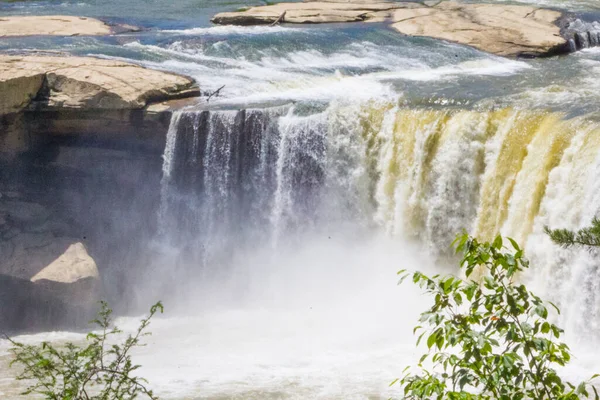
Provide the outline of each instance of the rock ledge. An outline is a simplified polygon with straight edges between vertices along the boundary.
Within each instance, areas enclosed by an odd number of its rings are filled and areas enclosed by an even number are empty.
[[[84,57],[38,56],[20,56],[0,55],[0,91],[3,95],[0,99],[0,115],[14,113],[27,109],[43,110],[74,109],[129,110],[142,109],[151,103],[164,101],[172,99],[198,96],[200,92],[195,82],[190,78],[171,73],[148,69],[134,64],[118,61]]]
[[[454,1],[428,2],[424,4],[409,2],[363,1],[315,1],[310,0],[300,3],[281,3],[267,6],[253,7],[242,11],[216,14],[212,21],[218,24],[255,25],[275,23],[284,14],[283,22],[288,23],[377,22],[388,21],[395,30],[407,35],[430,37],[471,46],[486,52],[509,57],[532,57],[547,56],[572,51],[569,40],[561,35],[559,24],[566,17],[562,12],[525,5],[483,4],[462,3]]]
[[[92,18],[85,17],[56,15],[54,16],[9,16],[0,18],[0,37],[25,36],[45,35],[52,36],[87,36],[108,35],[125,30],[137,30],[132,27],[124,27],[124,29],[118,27],[112,27],[102,21]]]

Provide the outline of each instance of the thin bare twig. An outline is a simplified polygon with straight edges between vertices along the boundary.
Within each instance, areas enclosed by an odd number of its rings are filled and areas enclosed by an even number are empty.
[[[224,84],[223,86],[222,86],[208,96],[207,101],[208,103],[213,96],[218,96],[220,92],[225,86]]]
[[[284,19],[287,11],[283,11],[282,13],[275,22],[272,23],[271,26],[274,26],[280,23],[284,22]]]

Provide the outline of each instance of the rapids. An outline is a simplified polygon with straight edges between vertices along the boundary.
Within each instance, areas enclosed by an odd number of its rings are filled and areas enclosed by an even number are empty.
[[[600,323],[598,255],[582,250],[564,250],[552,245],[543,232],[544,226],[578,229],[600,213],[600,49],[592,48],[564,57],[535,60],[507,60],[461,46],[423,38],[404,38],[380,24],[345,26],[212,27],[208,22],[211,14],[245,5],[245,1],[113,1],[80,0],[0,3],[2,14],[78,14],[143,25],[146,31],[107,38],[1,38],[0,51],[25,51],[33,48],[127,60],[193,76],[206,92],[225,85],[221,96],[175,113],[166,134],[159,205],[156,211],[157,230],[144,255],[148,261],[132,292],[138,312],[160,298],[165,302],[166,314],[152,323],[148,346],[135,353],[143,374],[162,398],[174,399],[385,399],[399,394],[387,385],[417,356],[411,329],[428,300],[408,284],[396,287],[396,271],[403,268],[452,273],[457,270],[449,258],[449,242],[463,229],[488,240],[499,232],[523,243],[533,268],[522,278],[539,294],[558,303],[564,312],[558,318],[576,355],[573,365],[563,372],[567,377],[584,378],[599,370],[597,333]],[[17,399],[22,386],[9,368],[6,341],[0,340],[0,398]],[[541,0],[535,3],[567,8],[586,21],[600,20],[597,2]],[[81,333],[53,332],[18,337],[24,342],[83,340]],[[124,316],[116,322],[127,330],[135,329],[138,319]]]

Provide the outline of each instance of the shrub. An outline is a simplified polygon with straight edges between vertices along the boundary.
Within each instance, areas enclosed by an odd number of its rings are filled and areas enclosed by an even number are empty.
[[[412,274],[412,280],[434,299],[433,305],[420,315],[420,325],[414,331],[420,333],[417,344],[424,340],[429,351],[422,356],[416,369],[409,367],[404,371],[404,376],[391,384],[400,383],[405,399],[501,399],[505,400],[532,399],[553,399],[570,400],[586,398],[593,392],[594,398],[599,399],[597,389],[589,381],[575,384],[562,380],[554,368],[570,363],[571,355],[568,346],[559,340],[563,331],[547,319],[549,306],[560,312],[551,302],[547,304],[514,278],[530,265],[515,240],[508,239],[513,250],[504,247],[502,238],[498,237],[491,243],[482,243],[466,234],[458,237],[454,243],[457,253],[463,254],[460,264],[467,280],[451,276],[427,276],[419,272],[409,273],[403,270],[399,272],[401,282]],[[472,280],[474,272],[482,279]]]
[[[101,309],[96,320],[92,321],[100,329],[87,335],[87,345],[83,347],[70,343],[58,348],[47,342],[37,345],[26,345],[9,339],[13,346],[11,350],[14,357],[11,366],[16,365],[22,367],[23,371],[16,379],[31,382],[22,395],[38,394],[49,400],[125,400],[143,397],[154,400],[158,398],[146,386],[147,382],[142,378],[135,376],[134,372],[141,366],[133,364],[130,353],[133,348],[142,346],[141,337],[149,335],[146,331],[152,317],[158,312],[163,312],[163,305],[159,302],[151,307],[149,315],[142,321],[134,334],[129,336],[120,344],[111,344],[112,337],[123,332],[112,326],[112,311],[105,302],[101,302]]]

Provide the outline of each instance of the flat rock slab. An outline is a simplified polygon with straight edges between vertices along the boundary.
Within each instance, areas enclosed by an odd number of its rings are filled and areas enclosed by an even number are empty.
[[[433,7],[414,9],[398,10],[394,12],[392,27],[401,33],[412,36],[425,36],[468,45],[490,53],[508,57],[529,56],[542,56],[568,51],[568,41],[561,36],[557,22],[562,16],[561,12],[528,6],[489,4],[464,4],[452,1],[444,1]]]
[[[342,1],[315,1],[295,3],[280,3],[266,6],[252,7],[244,11],[219,13],[213,17],[212,22],[217,24],[246,25],[271,24],[275,23],[285,11],[284,23],[334,23],[341,22],[382,21],[392,16],[391,12],[398,9],[423,7],[418,3],[394,3],[379,0],[375,1],[352,2]]]
[[[113,33],[113,29],[105,23],[99,20],[92,18],[72,16],[11,16],[7,17],[0,17],[0,37],[23,36],[43,35],[62,36],[75,36],[80,35],[85,36],[108,35]]]
[[[283,22],[290,23],[374,22],[388,21],[394,29],[406,35],[431,37],[471,46],[490,53],[510,57],[528,56],[530,57],[550,55],[569,52],[568,40],[562,36],[558,23],[563,16],[562,12],[523,5],[487,4],[470,4],[451,1],[431,2],[430,5],[410,2],[356,1],[332,0],[328,1],[308,1],[300,3],[281,3],[274,5],[254,7],[242,11],[216,14],[212,21],[218,24],[252,25],[276,23],[283,14]]]
[[[200,92],[193,79],[172,73],[149,69],[133,64],[119,61],[99,59],[91,57],[26,56],[0,55],[0,115],[18,112],[27,108],[52,110],[59,109],[82,109],[129,110],[142,109],[152,103],[181,98],[198,96]]]

